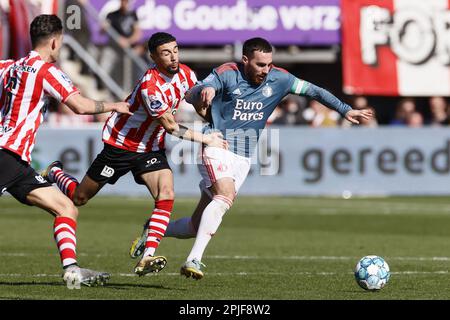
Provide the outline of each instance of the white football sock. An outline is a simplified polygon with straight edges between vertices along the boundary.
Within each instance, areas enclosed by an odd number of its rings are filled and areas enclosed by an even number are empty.
[[[193,227],[191,221],[191,217],[184,217],[173,221],[171,221],[168,226],[165,233],[164,237],[174,237],[180,239],[194,238],[196,236],[196,232]]]
[[[214,196],[214,198],[205,209],[203,213],[197,234],[195,242],[191,251],[186,261],[190,261],[194,259],[201,261],[204,252],[210,240],[217,230],[220,225],[223,216],[232,205],[232,200],[229,199],[223,196]]]

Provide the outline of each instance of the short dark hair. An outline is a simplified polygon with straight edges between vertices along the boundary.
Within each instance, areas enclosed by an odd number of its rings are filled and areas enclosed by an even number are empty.
[[[150,52],[151,53],[155,53],[158,46],[171,42],[176,41],[176,38],[172,35],[168,33],[162,32],[158,32],[156,33],[155,33],[149,38],[148,43],[148,48]]]
[[[260,51],[264,53],[268,53],[273,51],[271,44],[266,40],[262,38],[258,37],[257,37],[246,40],[243,45],[243,55],[250,57],[253,53],[255,51]]]
[[[62,33],[63,28],[61,19],[55,15],[42,14],[34,18],[30,25],[30,35],[33,49],[43,41],[47,39],[51,36]]]

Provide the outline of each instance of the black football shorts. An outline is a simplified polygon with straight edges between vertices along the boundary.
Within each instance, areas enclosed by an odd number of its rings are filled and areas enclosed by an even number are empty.
[[[140,177],[143,173],[162,170],[163,169],[171,169],[166,157],[165,150],[143,153],[132,152],[115,147],[108,144],[104,144],[104,149],[99,153],[87,172],[87,176],[88,176],[101,185],[108,183],[111,184],[115,184],[120,177],[131,171],[137,184],[144,184],[144,181]]]
[[[29,193],[38,188],[47,187],[52,186],[27,163],[19,158],[20,157],[14,153],[5,149],[0,149],[0,196],[5,192],[9,193],[22,203],[29,205],[32,205],[27,202],[26,198]]]

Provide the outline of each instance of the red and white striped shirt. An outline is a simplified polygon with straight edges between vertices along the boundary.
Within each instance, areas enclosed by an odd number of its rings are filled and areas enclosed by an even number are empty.
[[[25,57],[16,61],[10,60],[0,61],[0,149],[7,149],[21,157],[21,159],[29,163],[31,162],[31,153],[33,149],[37,130],[43,120],[43,115],[47,101],[46,96],[52,96],[60,102],[64,102],[72,95],[79,92],[66,75],[51,63],[44,62],[36,51],[32,51]]]
[[[129,151],[141,153],[161,150],[165,148],[165,137],[166,131],[157,119],[170,109],[174,115],[186,93],[197,81],[195,74],[187,65],[180,64],[179,72],[170,78],[159,72],[154,64],[143,76],[126,101],[130,103],[130,110],[134,115],[122,114],[113,112],[105,124],[103,131],[103,141],[108,144]]]

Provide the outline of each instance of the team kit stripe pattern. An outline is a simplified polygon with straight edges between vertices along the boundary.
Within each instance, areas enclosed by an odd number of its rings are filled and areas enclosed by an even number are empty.
[[[67,196],[71,199],[73,199],[73,195],[75,190],[79,183],[78,182],[75,178],[70,175],[65,173],[60,168],[56,168],[51,171],[49,175],[51,180],[55,182],[60,190]]]
[[[170,221],[171,212],[173,207],[173,200],[160,200],[155,202],[155,208],[152,213],[148,227],[147,240],[146,240],[144,256],[152,255],[153,256],[161,241],[166,231],[168,225]]]
[[[2,129],[0,133],[0,148],[7,149],[20,156],[23,161],[31,163],[31,154],[35,144],[36,131],[43,121],[43,116],[45,108],[45,101],[44,96],[52,96],[60,102],[64,102],[73,94],[78,93],[78,89],[74,86],[68,77],[60,70],[50,63],[45,63],[37,52],[31,51],[29,55],[17,61],[0,61],[0,82],[7,84],[6,89],[1,92],[1,102],[0,125]]]
[[[73,264],[77,264],[76,255],[76,223],[73,219],[66,217],[56,217],[54,223],[54,238],[60,253],[61,262],[63,267],[66,267]]]
[[[168,109],[175,113],[187,90],[194,86],[197,81],[195,74],[187,65],[180,64],[179,72],[170,79],[158,71],[156,66],[151,67],[144,75],[131,94],[126,101],[130,103],[130,110],[134,115],[112,113],[105,125],[103,131],[103,141],[108,144],[129,151],[141,153],[161,150],[165,148],[164,140],[166,132],[156,119],[163,115]]]
[[[203,146],[202,151],[202,160],[204,165],[206,169],[211,183],[215,183],[217,180],[214,171],[214,169],[209,159],[205,154],[205,149]]]
[[[231,208],[233,204],[233,201],[230,199],[224,196],[220,195],[215,195],[213,198],[214,200],[221,201],[225,203]]]

